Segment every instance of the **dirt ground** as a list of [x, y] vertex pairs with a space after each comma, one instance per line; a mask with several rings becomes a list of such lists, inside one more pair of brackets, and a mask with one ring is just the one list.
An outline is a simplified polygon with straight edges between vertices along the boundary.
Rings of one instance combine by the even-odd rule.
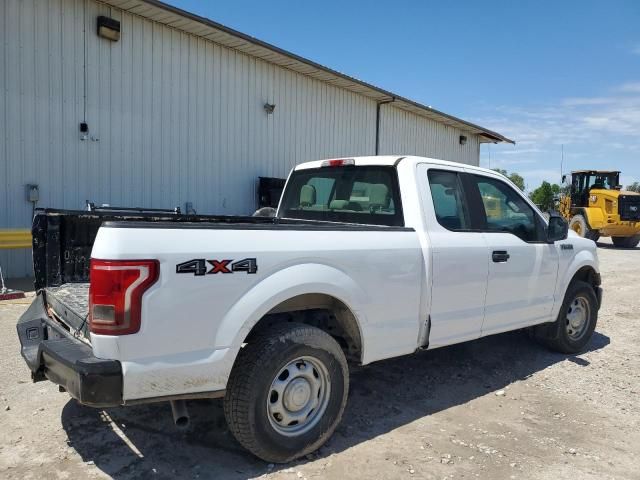
[[556, 479], [640, 479], [640, 249], [622, 251], [602, 242], [599, 249], [605, 293], [597, 330], [586, 352], [575, 357], [552, 353], [530, 342], [520, 331], [371, 365], [353, 372], [349, 402], [342, 424], [331, 440], [316, 455], [287, 466], [265, 464], [244, 451], [227, 431], [220, 400], [188, 402], [194, 426], [185, 434], [174, 429], [168, 404], [100, 410], [82, 407], [48, 382], [32, 384], [26, 367], [21, 359], [14, 324], [30, 300], [0, 303], [0, 478], [183, 478], [356, 479], [417, 478]]

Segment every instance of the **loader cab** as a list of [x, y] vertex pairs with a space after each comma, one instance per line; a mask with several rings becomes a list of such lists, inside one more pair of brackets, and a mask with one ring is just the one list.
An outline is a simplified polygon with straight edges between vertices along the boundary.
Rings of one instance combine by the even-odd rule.
[[575, 171], [571, 173], [571, 207], [587, 207], [589, 202], [590, 192], [593, 190], [620, 190], [619, 179], [620, 171]]

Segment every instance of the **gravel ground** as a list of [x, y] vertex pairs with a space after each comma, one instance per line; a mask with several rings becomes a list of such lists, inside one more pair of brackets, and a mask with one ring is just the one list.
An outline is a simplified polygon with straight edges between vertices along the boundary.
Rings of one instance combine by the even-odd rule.
[[640, 479], [640, 288], [640, 249], [622, 251], [602, 242], [599, 249], [605, 294], [596, 332], [586, 352], [575, 357], [551, 353], [528, 341], [522, 333], [514, 332], [455, 346], [374, 364], [353, 372], [350, 398], [344, 420], [333, 438], [314, 456], [287, 466], [265, 464], [243, 451], [227, 430], [220, 401], [189, 401], [194, 426], [185, 434], [174, 429], [168, 404], [100, 410], [82, 407], [48, 382], [33, 384], [21, 359], [14, 324], [30, 300], [0, 303], [0, 478], [8, 478], [200, 478], [339, 479], [384, 478], [593, 479]]

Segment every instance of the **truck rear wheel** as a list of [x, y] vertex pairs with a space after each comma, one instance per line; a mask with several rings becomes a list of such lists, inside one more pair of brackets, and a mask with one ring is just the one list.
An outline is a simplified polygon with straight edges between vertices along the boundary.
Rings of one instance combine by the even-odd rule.
[[612, 241], [615, 246], [621, 248], [635, 248], [640, 242], [640, 234], [628, 237], [612, 237]]
[[287, 323], [272, 327], [269, 332], [258, 336], [241, 349], [230, 376], [224, 401], [224, 411], [229, 428], [239, 443], [258, 457], [269, 462], [284, 463], [317, 450], [330, 437], [339, 423], [346, 404], [348, 392], [348, 368], [345, 356], [338, 343], [329, 335], [320, 329], [303, 324]]
[[569, 223], [569, 228], [574, 231], [580, 236], [586, 238], [596, 241], [599, 239], [600, 235], [598, 230], [590, 229], [584, 216], [580, 214], [577, 214], [572, 217]]
[[590, 340], [597, 324], [598, 302], [594, 291], [591, 285], [582, 281], [575, 281], [568, 288], [557, 319], [553, 324], [544, 324], [533, 327], [533, 336], [544, 345], [555, 351], [568, 354], [574, 354], [583, 350]]

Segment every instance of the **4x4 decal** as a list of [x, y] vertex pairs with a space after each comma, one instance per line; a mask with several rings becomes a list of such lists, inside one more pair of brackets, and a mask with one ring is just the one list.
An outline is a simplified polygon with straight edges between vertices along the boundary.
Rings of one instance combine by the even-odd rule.
[[232, 259], [217, 260], [195, 259], [184, 262], [176, 265], [176, 273], [183, 273], [192, 274], [196, 276], [202, 276], [208, 274], [215, 274], [219, 273], [228, 274], [238, 272], [245, 272], [248, 274], [256, 274], [258, 269], [256, 258], [247, 258], [236, 261]]

